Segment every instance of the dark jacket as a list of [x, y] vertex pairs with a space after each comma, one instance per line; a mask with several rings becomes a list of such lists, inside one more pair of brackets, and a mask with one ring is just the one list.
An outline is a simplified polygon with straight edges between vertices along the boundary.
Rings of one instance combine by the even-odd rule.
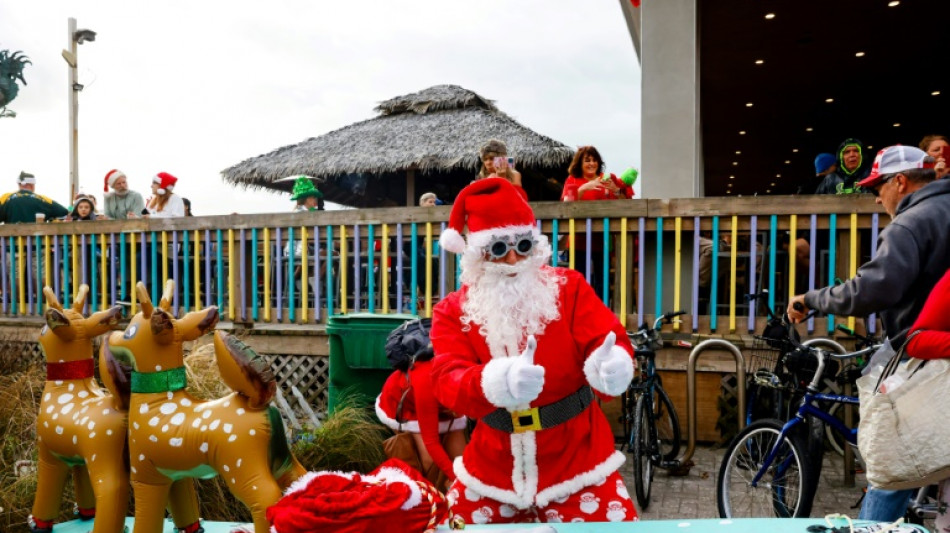
[[36, 221], [36, 214], [41, 213], [45, 214], [47, 221], [56, 218], [62, 218], [69, 213], [66, 207], [44, 196], [36, 194], [28, 190], [23, 189], [5, 196], [0, 205], [0, 221], [7, 223], [32, 223]]
[[859, 268], [855, 276], [841, 285], [810, 291], [805, 296], [806, 305], [821, 312], [852, 316], [865, 316], [878, 311], [881, 315], [885, 331], [895, 349], [901, 346], [908, 331], [920, 312], [928, 295], [950, 266], [950, 226], [945, 215], [950, 212], [950, 180], [936, 180], [902, 199], [898, 206], [896, 215], [879, 236], [877, 255]]
[[[869, 175], [870, 171], [869, 161], [873, 159], [866, 152], [864, 145], [858, 139], [848, 138], [840, 144], [837, 151], [837, 170], [827, 175], [821, 182], [814, 194], [849, 194], [865, 192], [855, 184]], [[856, 145], [860, 148], [861, 157], [858, 167], [850, 172], [845, 168], [842, 157], [845, 146]]]

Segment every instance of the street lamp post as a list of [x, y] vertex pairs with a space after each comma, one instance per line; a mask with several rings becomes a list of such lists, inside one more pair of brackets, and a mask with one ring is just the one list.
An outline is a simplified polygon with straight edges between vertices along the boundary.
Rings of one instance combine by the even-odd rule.
[[69, 202], [73, 199], [78, 191], [79, 176], [78, 171], [78, 93], [84, 88], [77, 80], [77, 61], [78, 45], [87, 41], [91, 42], [95, 40], [96, 32], [88, 29], [77, 30], [76, 18], [68, 18], [68, 30], [69, 48], [61, 52], [68, 65], [69, 127], [70, 186]]

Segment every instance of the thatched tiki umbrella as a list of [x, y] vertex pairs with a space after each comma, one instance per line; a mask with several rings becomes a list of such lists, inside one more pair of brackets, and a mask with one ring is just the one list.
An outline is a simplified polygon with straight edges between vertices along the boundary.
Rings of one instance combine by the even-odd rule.
[[295, 175], [307, 175], [323, 180], [320, 186], [326, 200], [354, 207], [417, 205], [419, 194], [432, 190], [443, 200], [451, 202], [460, 189], [472, 181], [480, 168], [478, 148], [489, 139], [496, 138], [507, 143], [509, 155], [516, 158], [516, 168], [522, 173], [524, 186], [531, 200], [557, 200], [574, 149], [526, 128], [502, 112], [490, 101], [473, 92], [455, 85], [439, 85], [411, 94], [390, 99], [376, 107], [379, 116], [244, 161], [224, 170], [222, 174], [226, 182], [247, 187], [289, 191], [293, 182], [277, 180]]

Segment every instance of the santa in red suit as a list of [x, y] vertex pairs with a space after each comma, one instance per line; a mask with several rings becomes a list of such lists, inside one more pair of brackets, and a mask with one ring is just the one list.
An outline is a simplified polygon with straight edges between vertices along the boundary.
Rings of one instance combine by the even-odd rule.
[[[634, 373], [633, 351], [621, 323], [576, 271], [548, 266], [552, 250], [545, 236], [540, 233], [530, 206], [509, 182], [498, 177], [476, 181], [459, 193], [439, 245], [461, 255], [461, 289], [447, 296], [434, 309], [431, 339], [437, 357], [433, 360], [432, 381], [437, 399], [450, 410], [479, 420], [463, 455], [454, 462], [455, 481], [447, 495], [454, 514], [471, 523], [605, 521], [636, 520], [636, 511], [618, 471], [625, 459], [615, 448], [613, 432], [594, 397], [610, 398], [625, 391]], [[460, 234], [467, 224], [467, 240]]]

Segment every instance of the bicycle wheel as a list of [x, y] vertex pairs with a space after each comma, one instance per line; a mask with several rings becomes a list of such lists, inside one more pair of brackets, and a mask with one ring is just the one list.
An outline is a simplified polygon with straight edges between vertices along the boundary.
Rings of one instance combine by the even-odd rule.
[[810, 512], [815, 488], [810, 481], [812, 471], [805, 453], [805, 444], [800, 436], [791, 434], [782, 439], [775, 457], [755, 487], [750, 484], [780, 436], [782, 425], [778, 420], [763, 420], [749, 425], [732, 440], [724, 456], [717, 481], [717, 505], [722, 518], [765, 517], [807, 517]]
[[629, 450], [631, 434], [633, 429], [633, 420], [635, 413], [635, 408], [636, 396], [634, 392], [628, 389], [621, 396], [621, 409], [620, 420], [622, 428], [622, 435], [621, 439], [622, 445], [621, 450]]
[[681, 443], [681, 431], [677, 414], [674, 405], [665, 390], [657, 383], [654, 392], [654, 421], [658, 441], [659, 453], [664, 461], [672, 461], [678, 457]]
[[646, 510], [650, 504], [651, 488], [654, 470], [654, 465], [652, 457], [655, 432], [648, 402], [649, 392], [639, 395], [636, 406], [634, 422], [634, 433], [632, 437], [632, 449], [636, 498], [641, 510]]

